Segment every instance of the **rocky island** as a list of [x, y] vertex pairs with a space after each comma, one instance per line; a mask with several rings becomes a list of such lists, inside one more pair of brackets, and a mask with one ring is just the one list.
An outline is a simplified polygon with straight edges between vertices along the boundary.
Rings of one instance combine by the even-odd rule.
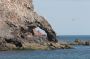
[[[66, 45], [61, 45], [56, 38], [56, 34], [54, 30], [53, 30], [51, 26], [48, 22], [44, 17], [39, 15], [34, 11], [34, 7], [32, 3], [32, 0], [0, 0], [0, 50], [7, 50], [22, 49], [42, 49], [40, 50], [45, 49], [43, 50], [47, 49], [62, 48], [70, 48], [70, 46]], [[47, 35], [39, 35], [39, 32], [38, 35], [36, 31], [35, 33], [35, 28], [36, 28], [38, 27], [44, 31], [45, 31]]]

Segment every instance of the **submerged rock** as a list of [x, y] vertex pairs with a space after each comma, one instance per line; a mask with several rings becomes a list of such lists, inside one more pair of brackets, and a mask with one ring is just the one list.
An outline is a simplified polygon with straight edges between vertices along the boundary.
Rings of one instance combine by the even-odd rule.
[[83, 40], [77, 39], [73, 42], [69, 44], [72, 45], [83, 45], [90, 46], [90, 40]]

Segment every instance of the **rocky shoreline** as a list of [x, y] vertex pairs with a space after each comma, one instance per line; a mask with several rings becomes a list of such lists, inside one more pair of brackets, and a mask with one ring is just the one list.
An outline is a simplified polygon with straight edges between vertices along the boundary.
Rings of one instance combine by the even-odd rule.
[[[52, 27], [51, 26], [45, 18], [37, 14], [34, 10], [34, 8], [32, 0], [0, 0], [0, 50], [8, 50], [23, 49], [32, 49], [39, 50], [37, 49], [44, 50], [50, 49], [65, 48], [70, 48], [70, 46], [68, 45], [61, 45], [56, 38], [56, 34]], [[47, 37], [43, 37], [38, 35], [35, 35], [34, 27], [35, 28], [37, 28], [38, 27], [47, 33]]]
[[[33, 37], [35, 38], [31, 40], [27, 40], [23, 42], [18, 40], [12, 39], [8, 39], [4, 38], [6, 39], [0, 38], [0, 49], [1, 51], [14, 50], [48, 50], [61, 49], [70, 49], [73, 47], [69, 44], [62, 44], [59, 42], [51, 42], [44, 39], [42, 38], [44, 37], [35, 37], [37, 38]], [[9, 41], [8, 42], [8, 40], [9, 40]], [[21, 44], [21, 42], [22, 42], [22, 43]]]
[[90, 46], [90, 40], [85, 40], [77, 39], [73, 42], [69, 43], [71, 45], [81, 45], [86, 46]]

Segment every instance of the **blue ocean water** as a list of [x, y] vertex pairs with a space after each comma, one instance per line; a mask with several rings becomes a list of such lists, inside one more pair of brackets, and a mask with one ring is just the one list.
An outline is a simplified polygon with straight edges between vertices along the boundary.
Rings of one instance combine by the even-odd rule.
[[57, 36], [58, 40], [60, 40], [70, 42], [77, 40], [75, 39], [86, 40], [90, 40], [90, 35], [60, 35], [62, 36]]
[[[50, 50], [45, 51], [43, 50], [29, 51], [30, 50], [18, 51], [1, 51], [0, 54], [0, 59], [90, 59], [90, 46], [75, 46], [75, 49], [64, 49]], [[84, 41], [84, 39], [88, 39], [89, 41], [90, 37], [88, 36], [62, 36], [64, 37], [61, 36], [57, 37], [63, 40], [65, 40], [62, 38], [66, 38], [65, 41], [67, 39], [71, 41], [76, 39], [77, 38], [82, 38]]]

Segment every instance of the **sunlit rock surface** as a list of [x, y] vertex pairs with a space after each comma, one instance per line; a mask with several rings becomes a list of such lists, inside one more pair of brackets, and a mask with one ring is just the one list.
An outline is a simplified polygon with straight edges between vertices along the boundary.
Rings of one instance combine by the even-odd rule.
[[[45, 18], [39, 15], [34, 11], [34, 7], [32, 3], [32, 0], [0, 0], [0, 50], [6, 50], [21, 49], [47, 49], [52, 46], [53, 46], [54, 49], [55, 47], [58, 48], [58, 47], [61, 48], [60, 45], [61, 44], [57, 44], [56, 46], [57, 41], [58, 42], [56, 38], [56, 35], [50, 24], [47, 22]], [[47, 33], [47, 37], [39, 36], [35, 36], [33, 32], [33, 27], [38, 27], [45, 31]], [[51, 43], [49, 42], [53, 42], [53, 44]]]

